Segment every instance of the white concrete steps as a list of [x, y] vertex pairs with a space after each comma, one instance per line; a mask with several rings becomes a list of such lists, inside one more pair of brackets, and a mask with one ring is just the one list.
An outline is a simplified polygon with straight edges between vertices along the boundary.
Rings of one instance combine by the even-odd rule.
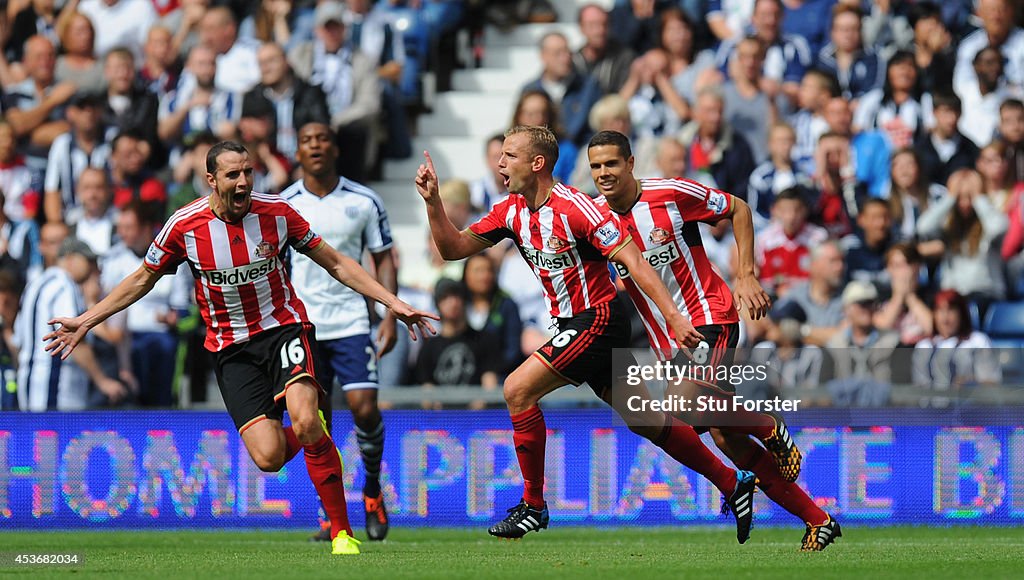
[[[505, 130], [511, 119], [516, 99], [522, 86], [540, 74], [539, 41], [547, 32], [556, 31], [565, 34], [574, 50], [582, 44], [583, 40], [576, 24], [577, 13], [580, 7], [593, 0], [551, 0], [559, 15], [559, 23], [522, 25], [507, 33], [490, 28], [485, 31], [484, 68], [456, 71], [453, 81], [455, 91], [439, 95], [432, 114], [422, 116], [418, 122], [418, 135], [413, 144], [414, 156], [408, 160], [384, 163], [385, 180], [370, 184], [383, 198], [389, 214], [394, 235], [405, 259], [419, 259], [425, 252], [426, 221], [422, 203], [414, 189], [413, 180], [425, 147], [430, 151], [441, 179], [458, 178], [472, 180], [485, 174], [486, 168], [483, 156], [483, 145], [490, 135]], [[615, 0], [595, 0], [609, 9]]]
[[462, 70], [456, 71], [453, 78], [454, 89], [461, 92], [518, 93], [524, 83], [521, 73], [509, 68], [480, 68], [482, 69]]
[[485, 29], [485, 37], [486, 49], [492, 51], [511, 46], [527, 46], [539, 49], [540, 40], [547, 34], [551, 32], [559, 32], [566, 36], [571, 47], [576, 47], [582, 44], [583, 38], [578, 26], [573, 22], [557, 22], [559, 23], [523, 25], [506, 32], [492, 27]]
[[615, 4], [615, 0], [550, 0], [558, 15], [559, 22], [568, 23], [572, 23], [576, 22], [578, 10], [584, 5], [592, 3], [599, 5], [607, 9], [611, 9]]
[[399, 278], [404, 284], [405, 278], [402, 274], [402, 264], [408, 264], [424, 259], [427, 254], [427, 238], [429, 230], [424, 216], [422, 223], [396, 224], [392, 222], [392, 235], [399, 253]]
[[386, 161], [385, 166], [385, 178], [391, 181], [400, 181], [404, 179], [410, 186], [419, 166], [423, 161], [422, 151], [426, 149], [430, 153], [439, 177], [442, 181], [453, 178], [458, 178], [470, 181], [485, 175], [484, 144], [487, 137], [423, 137], [414, 139], [413, 146], [414, 155], [409, 159], [397, 161]]
[[539, 48], [534, 45], [515, 45], [495, 49], [489, 47], [484, 54], [483, 63], [485, 68], [501, 68], [512, 69], [529, 77], [535, 77], [539, 75], [542, 66], [539, 56]]
[[392, 227], [409, 224], [417, 225], [425, 220], [423, 203], [415, 188], [412, 177], [407, 178], [374, 182], [373, 187], [383, 200]]
[[448, 137], [467, 136], [483, 138], [506, 128], [510, 121], [517, 93], [475, 93], [451, 92], [439, 95], [433, 113], [422, 117], [419, 124], [419, 134], [426, 136], [443, 136]]

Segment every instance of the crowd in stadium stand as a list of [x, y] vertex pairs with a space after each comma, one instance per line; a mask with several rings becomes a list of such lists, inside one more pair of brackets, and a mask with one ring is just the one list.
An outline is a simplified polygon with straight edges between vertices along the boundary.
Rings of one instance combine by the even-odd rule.
[[[684, 176], [744, 198], [754, 211], [759, 278], [776, 303], [767, 320], [743, 322], [743, 344], [755, 347], [751, 356], [785, 370], [785, 387], [805, 387], [817, 404], [886, 404], [891, 383], [912, 384], [937, 392], [1001, 382], [999, 368], [955, 353], [993, 345], [983, 330], [993, 308], [1024, 300], [1024, 4], [1008, 0], [618, 0], [611, 10], [588, 4], [575, 15], [583, 45], [575, 46], [558, 31], [544, 35], [537, 48], [543, 72], [524, 86], [508, 123], [549, 125], [560, 141], [557, 178], [596, 196], [587, 161], [587, 142], [597, 130], [618, 130], [631, 138], [638, 177]], [[364, 184], [379, 176], [382, 160], [409, 158], [423, 99], [423, 74], [433, 72], [438, 90], [450, 90], [452, 69], [478, 66], [487, 28], [554, 21], [558, 16], [545, 0], [263, 0], [9, 0], [0, 14], [0, 266], [0, 370], [4, 372], [3, 409], [17, 408], [16, 388], [59, 371], [41, 349], [40, 330], [59, 308], [80, 310], [97, 301], [140, 262], [153, 235], [170, 212], [207, 193], [205, 154], [219, 139], [238, 139], [251, 151], [257, 191], [276, 193], [301, 176], [294, 162], [297, 129], [310, 120], [330, 123], [342, 144], [341, 175]], [[440, 313], [442, 333], [421, 346], [404, 340], [380, 363], [382, 386], [478, 384], [489, 390], [554, 332], [539, 283], [510, 244], [460, 263], [444, 262], [430, 243], [430, 256], [400, 255], [401, 298]], [[175, 406], [180, 376], [205, 385], [209, 370], [191, 294], [191, 273], [184, 267], [126, 313], [98, 327], [92, 347], [98, 365], [84, 373], [82, 395], [57, 407]], [[470, 183], [453, 174], [440, 191], [450, 218], [462, 229], [507, 195], [497, 168], [502, 135], [479, 144], [489, 176]], [[728, 281], [736, 252], [728, 222], [700, 226], [707, 254]], [[647, 345], [641, 323], [633, 320], [637, 347]], [[765, 383], [754, 390], [768, 396], [784, 386]], [[470, 52], [457, 50], [458, 37], [469, 39]]]

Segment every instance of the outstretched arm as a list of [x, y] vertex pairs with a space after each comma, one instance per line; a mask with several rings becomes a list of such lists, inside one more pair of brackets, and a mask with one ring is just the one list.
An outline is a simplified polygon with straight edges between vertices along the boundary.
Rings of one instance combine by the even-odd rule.
[[79, 316], [72, 318], [57, 318], [48, 322], [52, 325], [59, 324], [59, 328], [43, 337], [43, 341], [47, 343], [45, 349], [53, 355], [60, 355], [63, 360], [67, 358], [90, 330], [114, 314], [123, 310], [138, 300], [150, 291], [162, 275], [141, 265], [137, 270], [127, 277], [112, 290], [108, 296]]
[[758, 320], [766, 315], [771, 305], [769, 297], [758, 281], [755, 274], [754, 249], [754, 232], [752, 212], [749, 206], [743, 200], [733, 197], [730, 206], [732, 210], [731, 216], [735, 241], [738, 252], [738, 262], [736, 279], [734, 285], [734, 292], [736, 307], [742, 312], [744, 308], [752, 320]]
[[425, 163], [420, 165], [415, 181], [417, 190], [426, 203], [428, 219], [433, 239], [442, 257], [449, 261], [459, 260], [487, 249], [488, 245], [467, 233], [457, 229], [445, 213], [439, 194], [438, 178], [431, 158], [428, 152], [424, 151]]
[[418, 326], [422, 335], [434, 334], [435, 330], [428, 319], [440, 320], [438, 316], [417, 310], [399, 299], [379, 283], [355, 261], [339, 252], [326, 242], [322, 242], [306, 255], [340, 282], [366, 297], [381, 303], [408, 326], [411, 338], [416, 341], [417, 336], [414, 329]]
[[[377, 279], [388, 291], [397, 295], [398, 290], [397, 283], [397, 269], [390, 249], [380, 252], [372, 253]], [[381, 322], [376, 340], [378, 358], [392, 350], [396, 342], [396, 320], [393, 312], [388, 310]]]
[[608, 258], [613, 262], [623, 265], [629, 272], [630, 276], [644, 294], [653, 300], [666, 321], [673, 331], [678, 344], [688, 347], [696, 347], [704, 337], [696, 331], [690, 320], [681, 314], [658, 275], [643, 257], [635, 245], [630, 241], [623, 245], [613, 254]]

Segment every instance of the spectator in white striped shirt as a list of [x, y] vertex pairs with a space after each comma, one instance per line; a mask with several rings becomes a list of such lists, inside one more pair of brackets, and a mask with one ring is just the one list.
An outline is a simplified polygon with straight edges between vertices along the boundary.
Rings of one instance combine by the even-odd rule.
[[752, 208], [755, 228], [760, 230], [767, 226], [771, 219], [771, 208], [778, 193], [795, 186], [812, 187], [811, 177], [797, 169], [793, 156], [794, 147], [797, 139], [795, 131], [790, 125], [781, 122], [773, 125], [769, 132], [768, 141], [769, 159], [757, 166], [750, 176], [747, 203]]
[[47, 151], [54, 138], [68, 129], [63, 112], [66, 103], [78, 89], [72, 82], [55, 83], [54, 74], [56, 48], [48, 38], [38, 35], [30, 38], [25, 42], [25, 55], [22, 64], [29, 76], [21, 82], [4, 87], [4, 118], [11, 126], [23, 149], [28, 167], [32, 170], [35, 179], [40, 181], [45, 170]]
[[84, 242], [68, 237], [60, 247], [57, 264], [47, 269], [27, 287], [22, 297], [21, 309], [15, 324], [14, 343], [19, 350], [17, 382], [20, 409], [28, 411], [79, 410], [88, 408], [90, 393], [89, 384], [90, 378], [98, 389], [114, 403], [129, 394], [125, 386], [103, 373], [91, 345], [87, 342], [81, 343], [68, 360], [50, 356], [41, 337], [54, 330], [48, 322], [57, 317], [75, 316], [86, 310], [82, 286], [96, 271], [96, 257]]
[[112, 194], [107, 176], [104, 170], [93, 167], [89, 167], [84, 170], [79, 178], [77, 188], [80, 204], [75, 208], [67, 212], [67, 223], [72, 224], [72, 234], [89, 245], [93, 252], [102, 257], [109, 251], [115, 241], [114, 231], [118, 211], [112, 206]]
[[45, 176], [43, 209], [47, 221], [56, 222], [66, 221], [70, 211], [78, 206], [80, 202], [76, 193], [76, 185], [83, 171], [89, 167], [106, 168], [110, 155], [110, 146], [104, 142], [101, 121], [102, 96], [90, 93], [77, 93], [69, 102], [66, 113], [71, 130], [56, 137], [49, 151]]
[[176, 143], [184, 136], [196, 131], [208, 130], [223, 138], [233, 135], [241, 112], [241, 95], [219, 89], [214, 84], [217, 68], [215, 51], [200, 44], [190, 51], [186, 65], [175, 90], [162, 99], [158, 116], [158, 133], [161, 140]]
[[798, 167], [807, 175], [814, 172], [814, 154], [819, 138], [830, 129], [824, 118], [824, 110], [829, 100], [839, 95], [839, 88], [835, 77], [828, 73], [813, 69], [803, 76], [797, 93], [797, 110], [789, 114], [788, 123], [793, 127], [796, 134], [796, 143], [793, 155]]

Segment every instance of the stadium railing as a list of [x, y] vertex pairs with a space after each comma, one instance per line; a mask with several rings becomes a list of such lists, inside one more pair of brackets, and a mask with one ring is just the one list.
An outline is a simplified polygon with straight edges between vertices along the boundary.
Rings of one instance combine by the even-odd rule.
[[[482, 386], [464, 385], [431, 387], [409, 386], [380, 388], [379, 401], [384, 405], [393, 408], [418, 408], [425, 402], [433, 403], [452, 408], [464, 407], [474, 402], [483, 402], [489, 406], [504, 405], [504, 398], [501, 390], [485, 390]], [[1024, 385], [995, 385], [973, 388], [968, 395], [962, 395], [962, 402], [967, 402], [972, 406], [1024, 406]], [[887, 407], [947, 406], [926, 403], [940, 399], [947, 399], [957, 393], [936, 391], [909, 384], [892, 384]], [[544, 398], [545, 406], [580, 407], [604, 406], [588, 387], [570, 388], [557, 389]], [[785, 389], [777, 395], [784, 399], [810, 401], [830, 400], [830, 391], [823, 386], [815, 389]], [[224, 408], [220, 400], [198, 403], [189, 408], [207, 410]], [[336, 393], [335, 402], [340, 401], [340, 396]], [[808, 406], [830, 406], [809, 404]]]

